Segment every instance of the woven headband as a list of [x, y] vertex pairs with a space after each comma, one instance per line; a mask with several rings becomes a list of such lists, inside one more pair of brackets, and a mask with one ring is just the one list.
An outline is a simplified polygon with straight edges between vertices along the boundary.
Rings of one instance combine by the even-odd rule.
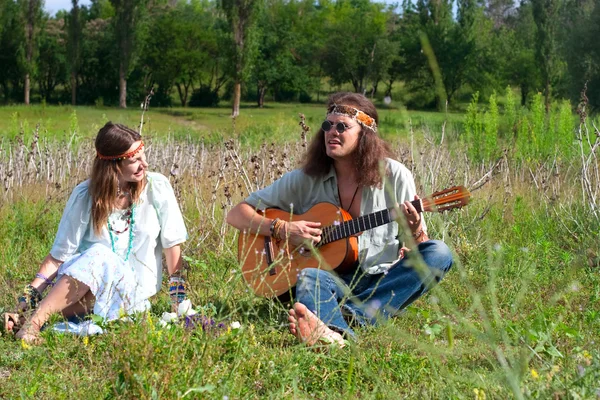
[[346, 116], [351, 118], [364, 127], [369, 129], [376, 133], [377, 131], [377, 125], [374, 118], [370, 116], [362, 111], [356, 108], [350, 106], [333, 104], [328, 110], [327, 115], [333, 115]]
[[101, 153], [97, 151], [97, 157], [100, 159], [104, 160], [117, 161], [125, 159], [134, 157], [137, 154], [144, 148], [144, 144], [141, 140], [139, 146], [135, 149], [126, 153], [120, 154], [122, 155], [108, 156], [102, 155]]

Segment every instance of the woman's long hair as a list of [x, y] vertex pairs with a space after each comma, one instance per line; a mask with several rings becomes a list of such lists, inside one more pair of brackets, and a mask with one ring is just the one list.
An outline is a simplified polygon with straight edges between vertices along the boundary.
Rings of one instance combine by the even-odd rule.
[[[118, 189], [118, 179], [121, 172], [121, 167], [124, 160], [103, 160], [96, 156], [93, 165], [90, 180], [89, 190], [92, 200], [91, 212], [94, 231], [98, 235], [107, 223], [108, 217], [116, 205]], [[134, 143], [142, 139], [139, 133], [123, 125], [109, 122], [98, 132], [95, 142], [96, 151], [104, 156], [117, 156], [127, 152]], [[132, 201], [137, 203], [145, 184], [145, 180], [135, 183], [128, 183]]]
[[[358, 146], [355, 151], [354, 166], [359, 186], [367, 186], [382, 187], [383, 177], [380, 172], [380, 162], [387, 158], [394, 158], [393, 154], [388, 144], [373, 131], [361, 125], [361, 129]], [[329, 173], [334, 160], [326, 154], [325, 135], [324, 130], [320, 129], [311, 142], [302, 162], [302, 169], [308, 175], [315, 177], [322, 177]], [[327, 106], [327, 110], [334, 104], [354, 107], [372, 117], [379, 126], [378, 112], [372, 102], [362, 95], [348, 92], [339, 92], [330, 96]]]

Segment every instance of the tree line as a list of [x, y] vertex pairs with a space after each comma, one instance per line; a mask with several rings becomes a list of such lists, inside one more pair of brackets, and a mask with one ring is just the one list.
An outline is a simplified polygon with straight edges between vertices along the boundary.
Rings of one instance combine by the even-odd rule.
[[254, 101], [261, 107], [266, 100], [310, 102], [322, 97], [324, 82], [334, 87], [349, 86], [355, 91], [379, 98], [409, 93], [402, 101], [412, 108], [442, 108], [474, 93], [490, 94], [510, 86], [519, 88], [523, 105], [535, 94], [543, 93], [547, 108], [553, 98], [570, 98], [577, 101], [585, 84], [592, 106], [600, 105], [600, 8], [599, 0], [406, 0], [395, 5], [363, 0], [121, 0], [93, 0], [88, 7], [72, 0], [72, 11], [60, 11], [53, 17], [43, 11], [43, 0], [0, 0], [0, 102], [6, 104], [35, 102], [110, 105], [138, 104], [153, 88], [153, 105], [214, 106], [221, 101], [232, 101], [234, 116], [239, 112], [239, 100]]

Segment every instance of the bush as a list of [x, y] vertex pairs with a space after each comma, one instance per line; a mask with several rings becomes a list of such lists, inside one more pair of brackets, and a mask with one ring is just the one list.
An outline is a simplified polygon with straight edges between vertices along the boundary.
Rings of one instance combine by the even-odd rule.
[[189, 107], [214, 107], [218, 106], [220, 99], [218, 93], [211, 89], [207, 87], [201, 87], [201, 88], [194, 90], [189, 101]]
[[312, 101], [312, 96], [308, 93], [304, 91], [301, 91], [299, 95], [299, 102], [302, 103], [311, 103]]

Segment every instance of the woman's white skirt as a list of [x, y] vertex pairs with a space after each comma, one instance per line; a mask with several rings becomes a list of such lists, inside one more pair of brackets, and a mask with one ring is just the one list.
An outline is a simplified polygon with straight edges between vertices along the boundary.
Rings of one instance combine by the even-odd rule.
[[149, 301], [138, 294], [139, 285], [136, 274], [128, 262], [126, 262], [104, 245], [100, 244], [95, 244], [82, 253], [73, 257], [61, 265], [58, 271], [58, 278], [63, 275], [67, 275], [88, 286], [95, 297], [94, 313], [108, 321], [116, 319], [128, 314], [148, 310], [150, 306]]

